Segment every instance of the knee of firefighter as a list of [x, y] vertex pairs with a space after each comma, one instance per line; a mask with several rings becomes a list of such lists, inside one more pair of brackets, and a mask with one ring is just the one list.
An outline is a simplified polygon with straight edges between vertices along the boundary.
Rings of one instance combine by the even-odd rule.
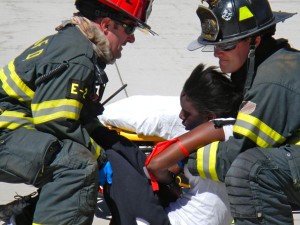
[[247, 218], [255, 218], [259, 217], [260, 213], [259, 204], [258, 205], [259, 200], [257, 197], [259, 196], [257, 188], [257, 177], [260, 172], [262, 168], [261, 153], [258, 153], [259, 149], [250, 149], [240, 154], [233, 162], [225, 178], [225, 182], [228, 194], [231, 207], [231, 211], [234, 217]]
[[246, 151], [238, 155], [231, 165], [226, 175], [225, 180], [226, 185], [235, 186], [236, 186], [240, 187], [243, 180], [248, 180], [255, 179], [256, 176], [262, 168], [265, 163], [264, 162], [266, 161], [266, 157], [264, 156], [259, 148], [254, 148]]
[[52, 166], [56, 165], [66, 167], [70, 169], [77, 169], [84, 170], [88, 178], [91, 174], [91, 176], [95, 178], [97, 177], [98, 169], [97, 161], [93, 155], [87, 148], [80, 144], [72, 141], [70, 140], [63, 140], [63, 145], [62, 149], [54, 162]]

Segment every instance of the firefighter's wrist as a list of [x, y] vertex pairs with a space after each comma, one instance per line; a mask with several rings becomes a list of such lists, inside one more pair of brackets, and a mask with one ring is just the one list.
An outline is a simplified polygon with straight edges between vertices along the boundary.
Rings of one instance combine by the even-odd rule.
[[166, 179], [165, 178], [164, 182], [162, 182], [163, 184], [169, 187], [170, 185], [170, 187], [174, 185], [174, 181], [176, 184], [175, 174], [169, 171], [168, 170], [168, 175]]
[[98, 168], [100, 170], [103, 168], [108, 161], [105, 151], [102, 149], [101, 148], [101, 153], [99, 157], [97, 158]]
[[177, 197], [180, 197], [182, 193], [182, 190], [178, 183], [177, 183], [175, 179], [173, 179], [170, 183], [166, 184], [164, 184], [168, 189], [168, 190], [174, 194], [176, 194]]
[[166, 184], [163, 184], [167, 187], [168, 187], [169, 190], [171, 190], [178, 187], [178, 183], [177, 185], [176, 180], [172, 180], [170, 183]]

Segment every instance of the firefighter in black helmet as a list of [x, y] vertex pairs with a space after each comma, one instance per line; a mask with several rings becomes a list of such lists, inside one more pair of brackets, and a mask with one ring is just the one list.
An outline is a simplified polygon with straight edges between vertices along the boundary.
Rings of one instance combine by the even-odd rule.
[[[244, 95], [233, 131], [234, 136], [224, 143], [222, 135], [223, 131], [218, 125], [211, 122], [195, 128], [189, 133], [179, 137], [183, 147], [190, 153], [197, 152], [188, 161], [189, 170], [195, 175], [208, 179], [225, 182], [229, 196], [231, 207], [231, 212], [235, 220], [235, 224], [241, 225], [266, 224], [280, 224], [284, 225], [293, 224], [292, 205], [300, 205], [300, 133], [300, 94], [299, 90], [300, 84], [300, 53], [291, 47], [286, 39], [276, 39], [272, 37], [276, 30], [276, 23], [283, 21], [291, 17], [295, 13], [273, 12], [267, 0], [207, 0], [208, 6], [201, 5], [197, 10], [197, 14], [200, 18], [202, 31], [199, 37], [187, 47], [190, 51], [203, 47], [203, 51], [214, 50], [214, 56], [218, 58], [220, 67], [222, 71], [230, 74], [233, 81]], [[160, 182], [169, 179], [166, 170], [158, 162], [163, 161], [172, 165], [185, 157], [178, 144], [173, 144], [151, 160], [148, 167]], [[172, 155], [171, 159], [166, 156]]]
[[[25, 183], [39, 188], [39, 198], [36, 198], [33, 219], [29, 224], [47, 224], [52, 225], [81, 224], [92, 224], [97, 201], [98, 186], [98, 171], [101, 171], [100, 181], [104, 183], [110, 168], [103, 146], [107, 139], [102, 135], [105, 130], [96, 117], [102, 113], [103, 108], [100, 102], [105, 85], [108, 80], [104, 71], [105, 67], [121, 57], [121, 52], [126, 43], [133, 43], [135, 39], [134, 32], [136, 28], [142, 29], [154, 34], [150, 27], [145, 23], [151, 10], [152, 0], [77, 0], [75, 4], [79, 12], [75, 13], [71, 19], [64, 22], [56, 28], [57, 33], [43, 38], [32, 45], [3, 68], [0, 72], [0, 149], [0, 182]], [[14, 219], [6, 222], [16, 224], [28, 224], [28, 222], [11, 216], [34, 202], [23, 198], [6, 206], [1, 206], [0, 215], [1, 220]], [[109, 183], [111, 177], [107, 177]]]

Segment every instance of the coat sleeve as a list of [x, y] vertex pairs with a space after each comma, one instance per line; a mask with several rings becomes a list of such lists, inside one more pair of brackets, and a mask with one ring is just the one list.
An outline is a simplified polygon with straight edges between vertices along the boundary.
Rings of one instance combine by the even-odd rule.
[[227, 172], [231, 164], [238, 154], [248, 149], [255, 147], [267, 148], [276, 147], [286, 144], [299, 144], [299, 135], [300, 119], [298, 115], [300, 98], [299, 92], [291, 86], [283, 85], [276, 81], [272, 83], [268, 82], [262, 82], [252, 87], [245, 96], [244, 101], [238, 114], [234, 129], [233, 137], [229, 138], [227, 142], [215, 142], [197, 150], [195, 154], [191, 156], [188, 163], [190, 171], [195, 175], [199, 175], [204, 178], [208, 178], [218, 181], [224, 181]]
[[[91, 138], [90, 134], [95, 127], [100, 126], [100, 123], [97, 118], [97, 108], [95, 104], [91, 99], [94, 92], [94, 74], [93, 67], [89, 67], [82, 63], [78, 63], [78, 59], [76, 63], [70, 62], [67, 69], [62, 74], [58, 74], [37, 86], [34, 97], [31, 104], [33, 120], [35, 126], [38, 130], [52, 134], [61, 139], [70, 139], [81, 144], [92, 151], [92, 152], [97, 160], [101, 154], [101, 147]], [[47, 71], [52, 70], [58, 66], [57, 64], [47, 64], [46, 66], [39, 68], [38, 74], [45, 74]], [[89, 123], [94, 123], [93, 128], [86, 129]], [[88, 59], [82, 58], [83, 61]]]

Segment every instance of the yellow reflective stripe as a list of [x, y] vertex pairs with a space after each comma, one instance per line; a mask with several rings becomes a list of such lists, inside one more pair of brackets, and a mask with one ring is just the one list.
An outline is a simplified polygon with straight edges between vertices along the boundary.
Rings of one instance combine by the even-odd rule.
[[258, 119], [250, 115], [240, 112], [239, 112], [236, 123], [234, 126], [233, 131], [238, 134], [240, 134], [247, 137], [257, 144], [259, 146], [265, 148], [276, 146], [285, 142], [286, 138]]
[[31, 121], [32, 123], [32, 118], [27, 116], [24, 112], [12, 111], [6, 110], [0, 115], [3, 116], [17, 117], [20, 118], [26, 118], [26, 119]]
[[61, 118], [65, 118], [69, 119], [78, 120], [79, 116], [79, 115], [72, 112], [64, 111], [60, 112], [58, 112], [47, 115], [42, 116], [34, 117], [34, 124], [39, 124], [47, 122]]
[[53, 108], [64, 106], [73, 106], [77, 108], [82, 108], [82, 103], [74, 99], [57, 99], [59, 100], [55, 100], [45, 101], [41, 103], [32, 104], [31, 107], [32, 111], [35, 112], [41, 110]]
[[289, 139], [288, 139], [286, 143], [288, 144], [295, 145], [300, 145], [300, 130], [298, 130], [294, 133], [293, 134]]
[[31, 117], [27, 117], [25, 113], [13, 111], [7, 111], [7, 110], [3, 112], [0, 117], [0, 128], [6, 129], [5, 128], [12, 130], [16, 129], [20, 127], [23, 127], [27, 129], [34, 129], [33, 121]]
[[239, 125], [234, 125], [234, 129], [233, 130], [234, 132], [242, 135], [245, 136], [251, 140], [259, 146], [263, 148], [272, 147], [272, 145], [268, 143], [263, 139], [258, 136], [254, 133], [250, 131], [250, 130], [243, 127], [237, 126]]
[[92, 151], [92, 153], [95, 158], [95, 159], [99, 159], [98, 158], [100, 155], [101, 151], [101, 147], [91, 138], [90, 139], [92, 146], [91, 153]]
[[204, 160], [203, 161], [204, 157], [204, 153], [205, 147], [201, 147], [203, 148], [199, 148], [197, 151], [197, 155], [196, 162], [197, 170], [199, 174], [200, 177], [207, 178], [205, 173], [204, 172], [204, 164], [203, 166]]
[[211, 145], [210, 151], [209, 164], [209, 172], [212, 180], [217, 181], [219, 181], [217, 174], [216, 167], [217, 159], [217, 155], [218, 143], [220, 142], [213, 142]]
[[38, 124], [53, 120], [60, 118], [65, 118], [69, 119], [78, 120], [80, 115], [80, 112], [82, 108], [83, 104], [76, 100], [72, 99], [61, 99], [57, 100], [47, 101], [37, 104], [32, 104], [31, 107], [33, 115], [34, 120], [34, 124]]
[[198, 149], [197, 154], [197, 158], [196, 162], [197, 170], [200, 176], [204, 178], [209, 178], [215, 181], [219, 181], [217, 174], [216, 168], [217, 158], [217, 151], [219, 142], [214, 142], [210, 144]]
[[6, 122], [0, 121], [0, 128], [12, 130], [18, 129], [18, 128], [22, 127], [26, 129], [33, 130], [31, 129], [36, 129], [32, 126], [30, 126], [22, 124], [10, 122]]
[[9, 76], [5, 74], [4, 69], [1, 69], [0, 74], [0, 78], [3, 84], [2, 85], [3, 90], [10, 96], [17, 99], [22, 102], [26, 101], [30, 101], [33, 97], [35, 92], [31, 90], [22, 80], [18, 75], [15, 70], [14, 61], [11, 61], [6, 68], [8, 69]]

